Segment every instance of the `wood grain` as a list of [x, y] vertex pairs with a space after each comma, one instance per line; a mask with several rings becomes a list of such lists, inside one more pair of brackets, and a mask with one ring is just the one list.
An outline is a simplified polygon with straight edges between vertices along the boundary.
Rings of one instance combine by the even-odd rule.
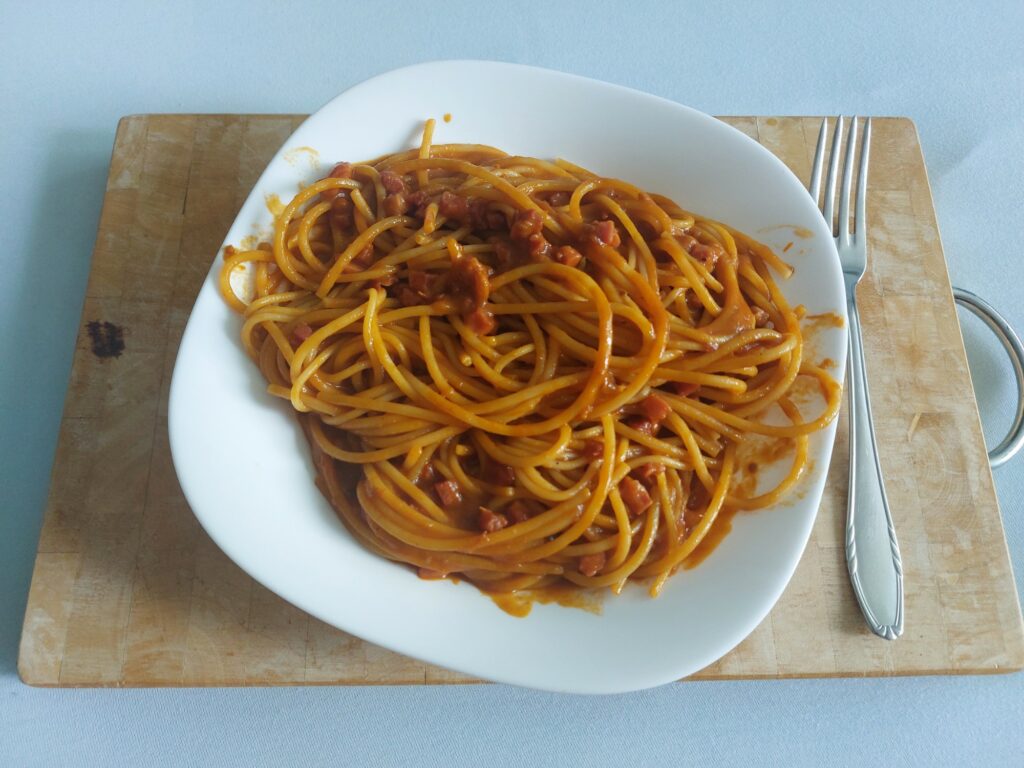
[[[178, 343], [191, 305], [224, 233], [268, 159], [301, 120], [299, 116], [140, 115], [124, 118], [118, 130], [22, 636], [19, 671], [26, 684], [53, 686], [115, 686], [441, 683], [468, 682], [470, 678], [383, 650], [307, 616], [258, 584], [234, 565], [202, 532], [176, 484], [166, 433], [167, 392]], [[707, 679], [1002, 672], [1024, 667], [1024, 630], [998, 508], [916, 130], [908, 119], [876, 119], [869, 202], [871, 243], [869, 273], [859, 291], [877, 430], [906, 571], [906, 635], [890, 644], [868, 633], [846, 577], [843, 543], [847, 459], [845, 421], [842, 417], [833, 466], [812, 537], [795, 576], [770, 616], [734, 651], [693, 677]], [[808, 178], [820, 118], [724, 118], [774, 152], [802, 178]]]

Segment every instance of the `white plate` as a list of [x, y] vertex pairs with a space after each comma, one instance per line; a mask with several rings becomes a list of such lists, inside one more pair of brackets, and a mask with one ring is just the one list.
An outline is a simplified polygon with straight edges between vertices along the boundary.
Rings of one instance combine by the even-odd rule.
[[[765, 617], [788, 583], [807, 541], [821, 497], [834, 438], [834, 426], [811, 439], [813, 467], [791, 503], [734, 519], [734, 529], [703, 564], [672, 577], [657, 600], [639, 586], [605, 598], [601, 615], [555, 605], [537, 605], [526, 619], [509, 616], [470, 585], [420, 580], [412, 570], [370, 554], [353, 540], [317, 489], [307, 445], [287, 403], [267, 396], [263, 379], [238, 342], [239, 320], [223, 303], [216, 287], [217, 258], [196, 302], [179, 350], [170, 393], [169, 429], [174, 462], [185, 495], [204, 528], [229, 557], [265, 586], [325, 622], [392, 650], [482, 678], [557, 691], [610, 694], [656, 686], [694, 673], [731, 650]], [[804, 303], [811, 312], [834, 312], [846, 318], [841, 273], [831, 237], [803, 185], [777, 158], [740, 132], [695, 110], [643, 93], [571, 75], [524, 66], [480, 61], [445, 61], [404, 68], [376, 77], [343, 93], [307, 120], [287, 141], [260, 178], [227, 235], [225, 245], [270, 228], [269, 194], [285, 200], [341, 160], [360, 160], [414, 146], [426, 117], [438, 117], [437, 142], [480, 142], [534, 157], [561, 157], [671, 197], [683, 207], [726, 222], [780, 250], [791, 239], [798, 243], [786, 256], [798, 270], [782, 287], [791, 303]], [[837, 329], [818, 336], [815, 356], [841, 361], [833, 373], [842, 380], [846, 330]], [[794, 227], [811, 231], [809, 239], [794, 238]], [[319, 161], [303, 151], [299, 146], [316, 149]]]

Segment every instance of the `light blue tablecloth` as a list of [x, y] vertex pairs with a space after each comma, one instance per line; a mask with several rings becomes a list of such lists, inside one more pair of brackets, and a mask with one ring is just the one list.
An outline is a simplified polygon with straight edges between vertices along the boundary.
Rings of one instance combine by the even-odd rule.
[[[248, 4], [234, 0], [212, 10], [199, 3], [5, 3], [0, 22], [0, 233], [0, 766], [113, 764], [314, 765], [342, 764], [487, 765], [675, 765], [685, 757], [710, 763], [1024, 765], [1024, 676], [681, 684], [618, 698], [572, 698], [501, 687], [102, 691], [37, 690], [22, 686], [15, 674], [17, 644], [116, 121], [122, 114], [152, 112], [307, 112], [365, 77], [405, 64], [436, 58], [491, 58], [548, 66], [635, 87], [717, 114], [863, 114], [911, 116], [920, 129], [952, 279], [997, 304], [1019, 330], [1024, 328], [1020, 231], [1024, 230], [1024, 2], [949, 4], [844, 2], [834, 10], [817, 3], [688, 4], [515, 2], [487, 9], [482, 1], [409, 4], [321, 2]], [[1001, 351], [972, 318], [963, 324], [988, 437], [996, 439], [1010, 418], [1014, 389]], [[1009, 542], [1019, 575], [1024, 570], [1023, 457], [995, 473]]]

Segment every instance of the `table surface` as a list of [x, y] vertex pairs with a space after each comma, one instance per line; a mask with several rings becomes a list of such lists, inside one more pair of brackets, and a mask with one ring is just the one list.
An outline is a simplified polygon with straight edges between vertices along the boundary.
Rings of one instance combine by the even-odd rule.
[[[492, 8], [447, 0], [419, 9], [411, 3], [354, 5], [309, 1], [284, 14], [275, 3], [167, 4], [20, 4], [6, 10], [0, 30], [0, 188], [6, 207], [0, 302], [0, 484], [0, 765], [216, 763], [226, 765], [361, 763], [365, 764], [643, 764], [679, 762], [817, 764], [826, 757], [840, 764], [1012, 764], [1024, 748], [1024, 676], [708, 683], [686, 683], [611, 699], [563, 697], [501, 686], [94, 691], [29, 689], [15, 677], [18, 639], [114, 131], [120, 115], [145, 112], [308, 112], [352, 84], [394, 67], [436, 58], [493, 58], [561, 69], [645, 90], [716, 114], [906, 114], [918, 123], [953, 283], [981, 294], [1024, 330], [1019, 233], [1024, 223], [1024, 47], [1013, 42], [1024, 24], [1024, 5], [1014, 0], [966, 14], [956, 5], [864, 3], [787, 3], [785, 11], [768, 12], [759, 5], [701, 3], [670, 10], [650, 1], [630, 4], [521, 2]], [[973, 318], [963, 316], [964, 332], [987, 436], [997, 441], [1012, 414], [1014, 386], [1000, 348]], [[1024, 456], [994, 473], [1019, 589], [1024, 581]]]

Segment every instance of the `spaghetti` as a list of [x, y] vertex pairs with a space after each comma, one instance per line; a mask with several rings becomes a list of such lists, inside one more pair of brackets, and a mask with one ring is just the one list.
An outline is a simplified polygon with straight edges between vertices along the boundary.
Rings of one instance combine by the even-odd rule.
[[[648, 579], [653, 596], [709, 533], [723, 511], [774, 505], [798, 481], [807, 465], [808, 435], [830, 423], [839, 409], [839, 388], [824, 370], [805, 359], [798, 313], [787, 304], [772, 275], [792, 272], [766, 247], [719, 222], [703, 219], [623, 181], [600, 177], [567, 162], [512, 156], [485, 145], [432, 144], [434, 122], [428, 120], [420, 147], [359, 164], [340, 163], [324, 178], [301, 190], [275, 218], [273, 240], [248, 251], [227, 248], [219, 283], [226, 302], [243, 316], [242, 342], [268, 381], [270, 394], [289, 400], [308, 434], [321, 488], [354, 536], [375, 553], [417, 567], [423, 577], [459, 576], [494, 594], [566, 585], [620, 589], [631, 579]], [[793, 461], [787, 476], [771, 491], [750, 498], [736, 492], [737, 448], [753, 434], [791, 441]], [[798, 375], [817, 380], [827, 406], [819, 417], [805, 421], [790, 393]], [[768, 409], [781, 411], [787, 423], [764, 423]]]

